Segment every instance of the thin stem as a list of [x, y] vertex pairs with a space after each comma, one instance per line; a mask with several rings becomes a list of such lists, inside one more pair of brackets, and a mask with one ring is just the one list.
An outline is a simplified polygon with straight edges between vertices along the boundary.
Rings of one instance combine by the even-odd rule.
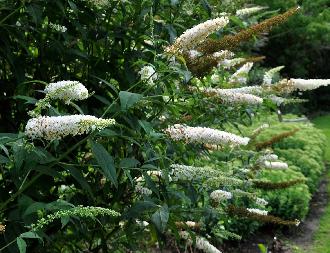
[[11, 245], [16, 242], [17, 238], [14, 239], [7, 244], [1, 248], [0, 247], [0, 252], [4, 251], [3, 250]]
[[23, 6], [23, 3], [21, 6], [8, 15], [0, 21], [0, 25], [1, 24], [4, 22], [13, 15], [20, 10]]

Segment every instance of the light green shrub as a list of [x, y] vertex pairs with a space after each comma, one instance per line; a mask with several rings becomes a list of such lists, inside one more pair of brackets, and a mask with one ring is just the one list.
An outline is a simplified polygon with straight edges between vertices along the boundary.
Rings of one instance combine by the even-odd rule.
[[[307, 185], [303, 184], [300, 184], [286, 189], [281, 189], [274, 191], [263, 191], [262, 194], [265, 199], [269, 201], [269, 205], [271, 209], [270, 213], [274, 215], [279, 215], [288, 219], [295, 219], [293, 218], [303, 219], [306, 215], [308, 211], [309, 207], [309, 203], [311, 196]], [[260, 174], [260, 178], [267, 180], [279, 182], [289, 180], [300, 178], [304, 178], [304, 175], [298, 171], [299, 169], [294, 166], [290, 166], [290, 168], [284, 171], [266, 170]]]

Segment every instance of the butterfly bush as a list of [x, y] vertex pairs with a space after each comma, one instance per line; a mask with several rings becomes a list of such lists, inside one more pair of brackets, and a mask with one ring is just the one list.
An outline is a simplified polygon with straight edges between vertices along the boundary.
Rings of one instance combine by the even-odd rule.
[[247, 211], [253, 214], [261, 215], [266, 216], [268, 215], [268, 211], [255, 208], [247, 208]]
[[[196, 248], [206, 253], [220, 253], [222, 252], [215, 247], [208, 241], [204, 238], [199, 236], [196, 236], [196, 240], [195, 244]], [[185, 239], [190, 246], [191, 244], [192, 246], [193, 242], [189, 233], [185, 231], [181, 231], [180, 234], [181, 238]]]
[[232, 83], [238, 83], [242, 85], [246, 84], [247, 80], [248, 73], [249, 73], [253, 66], [253, 64], [252, 62], [248, 62], [241, 67], [230, 77], [229, 82]]
[[234, 93], [253, 94], [257, 94], [255, 95], [262, 94], [263, 90], [264, 89], [260, 86], [245, 86], [243, 87], [235, 88], [225, 89], [221, 89], [223, 90]]
[[219, 18], [213, 19], [197, 25], [192, 28], [187, 30], [180, 36], [175, 40], [174, 44], [169, 47], [165, 49], [165, 51], [170, 52], [175, 52], [185, 50], [189, 50], [194, 48], [199, 44], [205, 40], [209, 35], [224, 27], [228, 24], [229, 20], [227, 17], [223, 17]]
[[218, 66], [221, 67], [223, 67], [225, 69], [229, 69], [244, 62], [247, 59], [240, 57], [239, 58], [227, 59], [222, 60], [224, 61], [219, 62]]
[[267, 97], [275, 104], [279, 106], [287, 101], [288, 100], [284, 98], [279, 96], [273, 95]]
[[263, 83], [264, 85], [268, 85], [272, 84], [272, 82], [274, 75], [284, 68], [284, 66], [280, 66], [273, 68], [265, 72], [263, 79]]
[[240, 9], [236, 11], [236, 16], [241, 17], [243, 17], [248, 16], [260, 11], [261, 10], [265, 9], [265, 7], [259, 6], [254, 6], [256, 7], [252, 7]]
[[[166, 135], [156, 133], [156, 125], [145, 125], [146, 118], [152, 119], [152, 113], [140, 111], [131, 103], [130, 108], [132, 112], [122, 110], [115, 115], [129, 122], [138, 122], [147, 133], [149, 139], [144, 144], [142, 139], [136, 142], [129, 139], [129, 144], [127, 150], [120, 146], [120, 151], [125, 158], [137, 159], [151, 162], [152, 170], [146, 171], [135, 167], [131, 170], [125, 169], [134, 167], [124, 166], [125, 170], [116, 171], [120, 183], [119, 187], [113, 188], [113, 194], [121, 193], [121, 198], [127, 198], [127, 204], [124, 208], [127, 213], [121, 218], [133, 213], [130, 209], [136, 200], [147, 199], [152, 211], [164, 203], [163, 209], [159, 209], [152, 215], [144, 215], [151, 210], [139, 213], [140, 217], [129, 218], [118, 223], [123, 230], [131, 220], [141, 226], [149, 225], [148, 221], [137, 220], [151, 216], [151, 221], [158, 230], [157, 215], [161, 215], [162, 228], [164, 233], [170, 234], [173, 229], [166, 229], [167, 220], [165, 213], [171, 203], [163, 199], [155, 199], [157, 194], [153, 194], [154, 188], [148, 189], [150, 182], [162, 194], [161, 190], [166, 188], [166, 194], [175, 192], [182, 200], [186, 190], [183, 186], [196, 187], [196, 192], [204, 197], [206, 190], [209, 195], [205, 202], [196, 204], [213, 209], [215, 216], [218, 210], [222, 220], [226, 209], [218, 205], [215, 209], [213, 204], [224, 202], [232, 203], [231, 198], [247, 197], [246, 206], [253, 206], [258, 205], [264, 207], [269, 203], [257, 194], [254, 187], [257, 181], [262, 184], [266, 183], [250, 178], [253, 173], [254, 166], [263, 169], [285, 169], [289, 167], [286, 163], [278, 161], [278, 156], [274, 154], [256, 150], [252, 139], [269, 126], [268, 124], [262, 125], [253, 131], [249, 137], [240, 136], [229, 132], [207, 127], [178, 124], [171, 125], [164, 129], [164, 125], [172, 122], [171, 113], [166, 111], [166, 116], [160, 116], [163, 111], [154, 117], [161, 125], [157, 125]], [[318, 79], [314, 80], [292, 79], [276, 84], [272, 84], [274, 74], [281, 70], [282, 66], [267, 71], [264, 75], [262, 85], [246, 86], [248, 79], [248, 75], [253, 66], [253, 62], [248, 62], [246, 58], [238, 58], [230, 59], [236, 55], [229, 50], [213, 51], [209, 54], [197, 48], [213, 33], [225, 27], [230, 20], [226, 17], [220, 17], [202, 23], [187, 30], [165, 49], [166, 55], [170, 54], [169, 65], [170, 70], [181, 68], [172, 54], [180, 53], [180, 57], [187, 57], [198, 63], [210, 60], [214, 61], [212, 66], [219, 68], [210, 76], [202, 80], [210, 80], [212, 84], [220, 87], [210, 88], [204, 88], [188, 86], [189, 91], [200, 91], [201, 95], [218, 98], [222, 101], [221, 108], [228, 114], [237, 112], [237, 108], [252, 107], [263, 103], [264, 97], [270, 99], [273, 93], [281, 93], [281, 88], [286, 91], [305, 90], [322, 86], [329, 85], [330, 81]], [[61, 139], [65, 137], [86, 134], [96, 130], [101, 130], [115, 124], [115, 120], [99, 118], [89, 115], [43, 116], [38, 115], [27, 122], [25, 129], [25, 135], [32, 139], [41, 138], [51, 141]], [[54, 83], [50, 83], [44, 90], [46, 98], [40, 102], [49, 103], [53, 100], [61, 100], [68, 104], [72, 101], [87, 99], [89, 95], [85, 86], [77, 81], [62, 81]], [[161, 94], [162, 99], [172, 107], [182, 104], [179, 81], [181, 77], [172, 80], [169, 75], [164, 78], [162, 70], [157, 73], [151, 62], [147, 64], [136, 73], [140, 80], [150, 86], [161, 84], [164, 79], [169, 83], [174, 82], [175, 89], [170, 100], [168, 94]], [[107, 214], [118, 217], [120, 213], [98, 208], [82, 208], [64, 212], [60, 212], [40, 220], [37, 224], [32, 226], [34, 230], [38, 230], [51, 222], [55, 219], [75, 215], [85, 217], [95, 216], [99, 214]], [[199, 234], [194, 237], [196, 248], [207, 253], [222, 253], [203, 237]], [[194, 231], [199, 227], [199, 223], [185, 220], [190, 219], [196, 219], [181, 214], [179, 208], [177, 215], [168, 215], [170, 219], [179, 219], [172, 224], [183, 224]], [[240, 17], [245, 17], [263, 9], [265, 7], [254, 7], [237, 10], [236, 15]], [[178, 229], [179, 234], [189, 245], [193, 245], [193, 240], [189, 232]], [[196, 166], [185, 165], [180, 163], [191, 163], [189, 152], [191, 146], [195, 149]], [[171, 141], [198, 144], [204, 145], [183, 145], [183, 152], [175, 149], [176, 145], [170, 145]], [[247, 208], [248, 213], [267, 216], [269, 212], [256, 208]], [[226, 170], [222, 170], [220, 163], [215, 157], [220, 154], [226, 156], [226, 162], [221, 161]], [[227, 79], [231, 67], [240, 65], [246, 63]], [[213, 114], [211, 124], [216, 125], [223, 116]], [[207, 145], [220, 146], [220, 152], [207, 150]], [[95, 6], [104, 7], [109, 1], [94, 1]], [[119, 92], [119, 101], [114, 108], [123, 104], [123, 97]], [[114, 157], [115, 164], [121, 166], [120, 156]], [[225, 80], [225, 84], [235, 88], [221, 88], [222, 80]], [[152, 103], [152, 99], [159, 96], [153, 93], [146, 103]], [[203, 111], [198, 111], [202, 116], [205, 111], [212, 112], [214, 108], [207, 108]], [[164, 154], [155, 150], [162, 150], [160, 141], [164, 141]], [[126, 135], [126, 127], [131, 131], [130, 126], [123, 126], [121, 130]], [[147, 153], [144, 147], [146, 143], [152, 148]], [[236, 148], [227, 153], [226, 145]], [[189, 73], [189, 63], [184, 68], [185, 74]], [[179, 203], [174, 204], [179, 207], [185, 205], [183, 200]], [[138, 98], [136, 94], [130, 93], [132, 100]], [[106, 188], [107, 194], [111, 195], [108, 190], [111, 186], [110, 181]], [[246, 157], [253, 162], [242, 162]], [[106, 165], [111, 167], [110, 157]], [[122, 204], [113, 203], [119, 209]], [[151, 106], [147, 105], [145, 109], [150, 111]], [[148, 96], [149, 88], [143, 95]], [[169, 150], [173, 151], [173, 155], [168, 155]], [[96, 136], [104, 141], [108, 140], [102, 137]], [[202, 221], [204, 217], [199, 217], [198, 221]], [[241, 116], [228, 115], [232, 118]], [[162, 162], [171, 160], [170, 164]], [[166, 86], [164, 93], [170, 88]], [[152, 142], [154, 137], [156, 140], [156, 144]], [[133, 135], [138, 131], [134, 128]], [[120, 193], [123, 189], [128, 192]], [[206, 162], [205, 166], [198, 166]], [[204, 125], [209, 123], [206, 119]], [[213, 151], [216, 156], [211, 156]], [[211, 99], [205, 99], [208, 103]], [[158, 157], [164, 157], [164, 161]], [[212, 163], [212, 167], [206, 165]], [[180, 120], [185, 120], [183, 116]], [[117, 154], [114, 150], [110, 151]], [[87, 157], [91, 151], [88, 151]], [[237, 84], [241, 86], [237, 88]]]
[[143, 195], [148, 196], [152, 194], [152, 192], [149, 188], [145, 187], [141, 186], [143, 185], [138, 184], [137, 186], [136, 184], [135, 191], [137, 193]]
[[151, 86], [154, 85], [154, 81], [158, 79], [157, 74], [155, 70], [152, 66], [146, 65], [148, 66], [144, 66], [139, 72], [140, 76], [141, 76], [141, 80], [145, 82], [149, 85]]
[[294, 83], [292, 84], [295, 90], [296, 89], [302, 91], [304, 91], [316, 89], [323, 86], [327, 86], [330, 85], [330, 79], [295, 79], [291, 78], [290, 80]]
[[257, 197], [256, 200], [256, 204], [259, 205], [264, 206], [268, 205], [268, 201], [265, 200], [265, 199]]
[[188, 52], [188, 56], [192, 59], [198, 58], [198, 57], [202, 56], [202, 53], [196, 50], [189, 50]]
[[68, 115], [66, 116], [55, 116], [51, 117], [47, 116], [40, 116], [36, 118], [31, 118], [27, 123], [25, 129], [25, 133], [28, 137], [33, 138], [43, 138], [47, 140], [52, 140], [61, 139], [66, 136], [70, 135], [74, 136], [76, 135], [80, 135], [91, 132], [95, 130], [101, 130], [116, 123], [113, 119], [104, 119], [98, 118], [94, 116], [88, 115]]
[[234, 57], [235, 54], [232, 52], [228, 50], [220, 50], [222, 51], [214, 52], [212, 55], [213, 57], [221, 59], [226, 59]]
[[270, 161], [264, 161], [263, 164], [265, 168], [270, 169], [286, 169], [288, 168], [288, 164], [284, 162]]
[[170, 166], [171, 172], [170, 170], [171, 181], [184, 181], [201, 180], [212, 177], [216, 177], [224, 175], [222, 174], [224, 173], [219, 170], [210, 168], [211, 167], [200, 167], [190, 166], [178, 164], [173, 164]]
[[49, 26], [49, 27], [55, 31], [59, 32], [64, 33], [67, 31], [67, 28], [64, 26], [57, 24], [51, 23], [50, 21]]
[[197, 143], [218, 144], [247, 145], [249, 141], [249, 137], [241, 137], [237, 135], [223, 131], [215, 129], [204, 127], [191, 127], [179, 124], [175, 124], [175, 125], [168, 127], [165, 131], [172, 139], [177, 141], [181, 140], [185, 140], [187, 142], [191, 143], [195, 142]]
[[70, 217], [74, 216], [86, 218], [90, 218], [94, 219], [96, 217], [100, 215], [103, 216], [110, 216], [117, 217], [121, 215], [117, 212], [111, 209], [101, 207], [87, 206], [88, 207], [79, 206], [66, 210], [61, 210], [56, 212], [52, 214], [47, 215], [46, 217], [39, 220], [38, 221], [38, 222], [31, 225], [32, 231], [39, 231], [39, 230], [53, 222], [54, 220], [59, 219], [66, 217]]
[[221, 190], [216, 190], [212, 192], [211, 191], [210, 197], [212, 200], [219, 203], [220, 202], [223, 200], [227, 200], [232, 198], [232, 196], [233, 196], [231, 192], [229, 192]]
[[62, 100], [67, 104], [69, 104], [73, 99], [73, 101], [78, 100], [82, 100], [87, 99], [89, 95], [88, 91], [84, 85], [77, 81], [61, 81], [53, 83], [49, 83], [44, 90], [45, 94], [46, 92], [46, 97], [50, 99], [50, 100], [54, 100], [57, 99]]
[[278, 160], [278, 156], [275, 154], [267, 154], [262, 156], [257, 160], [261, 163], [262, 163], [266, 161], [274, 161]]
[[[262, 104], [264, 100], [260, 97], [251, 94], [247, 94], [242, 92], [237, 92], [237, 90], [231, 91], [233, 90], [228, 89], [208, 88], [201, 88], [200, 91], [210, 96], [218, 97], [219, 98], [224, 102], [230, 104], [239, 104], [244, 103], [254, 105]], [[250, 90], [252, 89], [248, 89], [246, 90]]]

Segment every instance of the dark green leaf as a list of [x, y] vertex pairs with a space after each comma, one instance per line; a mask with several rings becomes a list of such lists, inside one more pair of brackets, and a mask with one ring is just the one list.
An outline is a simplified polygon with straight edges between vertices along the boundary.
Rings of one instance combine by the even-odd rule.
[[3, 164], [9, 162], [9, 159], [6, 157], [2, 155], [0, 155], [0, 163]]
[[90, 195], [92, 198], [93, 196], [92, 190], [91, 188], [87, 181], [84, 177], [82, 173], [80, 171], [73, 167], [68, 167], [67, 169], [73, 177], [81, 186], [83, 190], [87, 191]]
[[55, 211], [65, 209], [69, 209], [74, 207], [74, 205], [64, 200], [58, 199], [60, 200], [54, 201], [52, 202], [47, 204], [45, 208], [46, 210], [51, 211]]
[[150, 211], [154, 210], [157, 206], [154, 202], [148, 201], [141, 201], [139, 202], [138, 202], [129, 209], [124, 216], [126, 218], [135, 218], [143, 214], [144, 211]]
[[137, 167], [140, 163], [139, 161], [133, 158], [125, 158], [121, 160], [119, 166], [122, 168], [133, 168]]
[[18, 96], [13, 96], [14, 99], [18, 99], [25, 100], [25, 103], [28, 104], [35, 104], [38, 100], [32, 97], [20, 95], [16, 95]]
[[63, 228], [69, 223], [70, 219], [70, 217], [68, 216], [63, 216], [65, 217], [61, 217], [61, 221], [62, 227]]
[[20, 237], [16, 237], [18, 238], [16, 239], [19, 250], [20, 253], [26, 253], [26, 249], [27, 245], [24, 239]]
[[161, 207], [152, 215], [151, 220], [156, 227], [158, 231], [162, 233], [165, 231], [169, 217], [169, 212], [168, 207], [165, 203], [165, 205]]
[[114, 187], [118, 187], [117, 176], [113, 158], [101, 144], [93, 142], [92, 143], [91, 141], [93, 154], [101, 168], [103, 173], [106, 177], [108, 179], [116, 186]]
[[25, 211], [23, 215], [24, 216], [26, 216], [33, 213], [37, 212], [37, 211], [45, 208], [46, 206], [46, 204], [42, 202], [35, 202], [31, 204]]
[[119, 94], [121, 105], [121, 110], [125, 111], [126, 110], [133, 106], [136, 103], [142, 99], [144, 97], [141, 94], [133, 93], [125, 91], [120, 91]]
[[37, 233], [30, 231], [28, 232], [23, 233], [19, 236], [22, 238], [38, 239], [42, 239], [41, 238]]

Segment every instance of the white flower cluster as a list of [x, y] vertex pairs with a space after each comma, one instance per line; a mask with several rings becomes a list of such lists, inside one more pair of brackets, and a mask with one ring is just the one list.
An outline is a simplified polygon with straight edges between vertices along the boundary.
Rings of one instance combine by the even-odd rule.
[[240, 68], [230, 77], [229, 82], [231, 83], [235, 83], [246, 84], [247, 80], [247, 77], [249, 72], [253, 66], [253, 63], [251, 62], [249, 62], [245, 64]]
[[175, 124], [175, 125], [168, 127], [165, 131], [172, 139], [177, 141], [182, 140], [189, 142], [203, 143], [210, 144], [224, 144], [243, 145], [247, 145], [250, 139], [246, 137], [241, 137], [234, 134], [219, 130], [210, 128], [202, 127], [191, 127], [184, 125], [179, 124]]
[[276, 161], [278, 160], [278, 156], [275, 154], [266, 154], [264, 155], [260, 157], [259, 156], [258, 162], [260, 163], [264, 163], [266, 161]]
[[226, 89], [224, 90], [229, 91], [234, 93], [238, 93], [253, 94], [261, 94], [263, 90], [263, 88], [259, 86], [247, 86], [243, 87], [235, 88]]
[[202, 54], [202, 53], [196, 50], [190, 50], [188, 51], [188, 55], [191, 59], [195, 59], [203, 55]]
[[135, 220], [137, 224], [141, 227], [147, 227], [149, 224], [150, 223], [146, 221], [142, 221], [138, 219]]
[[219, 170], [213, 169], [209, 167], [198, 167], [183, 165], [177, 164], [173, 164], [170, 166], [171, 170], [170, 175], [171, 181], [185, 181], [200, 180], [205, 179], [211, 177], [216, 177], [221, 176], [224, 174]]
[[223, 200], [227, 200], [232, 198], [232, 196], [233, 196], [231, 192], [229, 192], [221, 190], [216, 190], [212, 192], [211, 191], [210, 197], [212, 200], [218, 203], [219, 203]]
[[268, 215], [268, 211], [255, 208], [247, 208], [247, 210], [248, 212], [256, 214], [261, 215], [267, 216]]
[[139, 194], [148, 196], [152, 194], [152, 191], [148, 188], [141, 186], [143, 185], [137, 184], [135, 187], [135, 192], [139, 193]]
[[[162, 173], [163, 172], [154, 170], [152, 171], [147, 171], [147, 174], [151, 177], [155, 177], [160, 178], [162, 177]], [[139, 183], [145, 181], [145, 180], [143, 176], [138, 177], [134, 178], [135, 182]]]
[[157, 80], [158, 77], [155, 70], [152, 66], [146, 65], [138, 72], [140, 74], [142, 82], [143, 81], [144, 81], [151, 86], [153, 85], [155, 80]]
[[275, 74], [284, 68], [284, 66], [280, 66], [273, 68], [265, 72], [263, 79], [263, 84], [266, 85], [270, 85], [272, 84], [272, 80]]
[[255, 105], [262, 104], [264, 100], [260, 97], [250, 94], [243, 93], [237, 92], [237, 90], [232, 91], [231, 89], [208, 88], [207, 88], [201, 88], [200, 90], [207, 95], [219, 97], [223, 102], [230, 104], [248, 104]]
[[186, 221], [185, 223], [188, 227], [193, 228], [195, 228], [197, 225], [197, 223], [192, 221]]
[[273, 95], [272, 95], [268, 97], [270, 100], [278, 106], [279, 106], [287, 100], [285, 98]]
[[270, 169], [286, 169], [288, 168], [288, 164], [284, 162], [279, 162], [273, 161], [275, 162], [269, 161], [264, 161], [264, 163], [263, 164], [265, 168]]
[[222, 17], [220, 18], [212, 19], [197, 25], [192, 28], [187, 30], [180, 36], [175, 40], [174, 44], [166, 49], [167, 52], [176, 52], [182, 50], [189, 50], [194, 48], [200, 43], [206, 39], [209, 35], [224, 27], [228, 24], [229, 20], [227, 17]]
[[324, 86], [330, 85], [330, 79], [292, 79], [292, 78], [289, 80], [293, 82], [293, 84], [292, 84], [295, 89], [302, 91], [311, 90]]
[[220, 80], [220, 75], [216, 73], [213, 73], [210, 78], [211, 83], [215, 84], [219, 84]]
[[266, 206], [268, 203], [265, 199], [257, 197], [256, 200], [256, 204], [259, 205]]
[[216, 52], [212, 54], [214, 58], [223, 59], [231, 58], [234, 57], [235, 54], [232, 52], [228, 50], [220, 50], [222, 51]]
[[72, 100], [83, 100], [88, 98], [88, 91], [84, 85], [77, 81], [71, 81], [67, 80], [69, 81], [61, 81], [53, 83], [49, 83], [44, 90], [44, 91], [47, 95], [45, 96], [49, 99], [58, 99], [63, 100], [68, 104]]
[[101, 8], [103, 8], [109, 6], [111, 2], [110, 0], [85, 0], [96, 7]]
[[43, 138], [47, 140], [51, 140], [60, 139], [66, 136], [71, 135], [79, 135], [90, 132], [94, 130], [100, 130], [114, 124], [116, 122], [112, 119], [101, 119], [94, 116], [86, 115], [69, 115], [67, 116], [55, 116], [51, 117], [47, 116], [40, 116], [35, 118], [31, 118], [27, 123], [25, 130], [26, 135], [32, 138]]
[[261, 10], [265, 9], [265, 7], [259, 6], [254, 6], [256, 7], [252, 7], [240, 9], [236, 11], [236, 16], [241, 17], [243, 17], [251, 15]]
[[[219, 250], [204, 238], [199, 236], [196, 236], [196, 248], [206, 253], [221, 253], [221, 251]], [[181, 238], [185, 239], [190, 246], [193, 242], [189, 233], [185, 231], [181, 231], [180, 234]]]
[[49, 26], [50, 28], [58, 32], [65, 33], [67, 30], [68, 29], [64, 26], [58, 25], [60, 24], [55, 24], [51, 22], [50, 21]]
[[220, 62], [218, 66], [225, 68], [223, 69], [228, 69], [232, 68], [232, 67], [240, 64], [246, 60], [245, 58], [236, 58], [232, 59], [226, 59]]

